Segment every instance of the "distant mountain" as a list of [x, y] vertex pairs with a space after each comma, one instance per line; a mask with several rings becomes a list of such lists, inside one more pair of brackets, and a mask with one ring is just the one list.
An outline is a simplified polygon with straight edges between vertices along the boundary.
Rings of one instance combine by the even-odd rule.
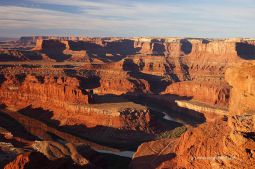
[[0, 37], [0, 41], [3, 41], [1, 42], [6, 41], [15, 41], [19, 40], [19, 38], [15, 38], [7, 37]]

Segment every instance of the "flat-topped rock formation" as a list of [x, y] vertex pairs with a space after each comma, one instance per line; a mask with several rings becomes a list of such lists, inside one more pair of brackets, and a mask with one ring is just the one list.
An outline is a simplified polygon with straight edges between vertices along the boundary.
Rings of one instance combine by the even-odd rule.
[[[131, 159], [127, 159], [117, 156], [102, 156], [103, 151], [114, 154], [117, 152], [136, 151], [129, 168], [202, 168], [206, 166], [220, 168], [247, 168], [254, 165], [254, 99], [254, 78], [255, 40], [239, 38], [227, 39], [187, 38], [169, 37], [132, 37], [128, 38], [116, 37], [93, 38], [89, 37], [73, 37], [39, 36], [37, 37], [23, 37], [16, 41], [0, 43], [0, 141], [19, 148], [20, 153], [5, 151], [4, 156], [9, 154], [11, 158], [6, 158], [4, 164], [8, 167], [29, 164], [34, 165], [33, 156], [50, 165], [55, 164], [63, 165], [62, 160], [67, 159], [67, 164], [73, 167], [108, 167], [114, 163], [106, 162], [101, 165], [97, 158], [106, 158], [106, 161], [112, 159], [117, 165], [124, 161], [126, 169]], [[77, 144], [85, 144], [102, 153], [96, 153], [92, 150], [82, 150], [77, 149]], [[36, 151], [31, 145], [37, 145]], [[81, 164], [84, 159], [86, 166]], [[34, 142], [39, 139], [43, 142]], [[73, 166], [72, 161], [78, 165]]]
[[[67, 50], [76, 51], [80, 51], [85, 50], [88, 54], [95, 55], [101, 54], [102, 56], [108, 53], [114, 55], [112, 56], [119, 54], [120, 56], [125, 55], [134, 55], [138, 54], [147, 55], [170, 55], [170, 57], [179, 57], [187, 55], [187, 60], [194, 63], [196, 61], [201, 62], [203, 67], [205, 57], [208, 57], [208, 62], [218, 62], [222, 59], [222, 64], [231, 61], [235, 61], [239, 57], [247, 59], [254, 57], [254, 40], [245, 40], [241, 39], [233, 40], [218, 40], [196, 39], [174, 39], [170, 40], [166, 39], [146, 39], [148, 40], [120, 38], [118, 39], [115, 38], [111, 39], [89, 38], [81, 40], [63, 40], [60, 38], [51, 38], [49, 39], [37, 39], [36, 44], [34, 50], [42, 50], [45, 52], [50, 52], [52, 48], [58, 47], [57, 49], [61, 51]], [[227, 55], [223, 58], [220, 56]]]

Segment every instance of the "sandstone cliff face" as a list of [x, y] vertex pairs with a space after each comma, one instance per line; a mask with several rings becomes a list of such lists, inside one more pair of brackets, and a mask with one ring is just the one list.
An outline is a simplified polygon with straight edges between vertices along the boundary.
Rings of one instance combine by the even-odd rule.
[[10, 49], [0, 49], [0, 60], [1, 62], [18, 61], [29, 61], [33, 60], [35, 61], [42, 60], [42, 57], [40, 53], [38, 53], [30, 51], [21, 51]]
[[137, 90], [141, 86], [137, 85], [136, 85], [129, 80], [130, 76], [127, 73], [118, 71], [110, 70], [105, 70], [100, 71], [97, 71], [98, 76], [99, 74], [100, 80], [100, 86], [94, 89], [94, 92], [97, 94], [111, 94], [120, 95]]
[[79, 87], [79, 81], [74, 78], [62, 77], [44, 76], [46, 77], [26, 75], [24, 76], [21, 75], [18, 79], [14, 77], [6, 77], [6, 81], [1, 85], [1, 102], [13, 102], [13, 98], [16, 98], [16, 104], [22, 104], [22, 102], [34, 102], [48, 103], [53, 103], [61, 105], [68, 104], [88, 104], [88, 94], [83, 93], [87, 91], [82, 91]]
[[[158, 119], [145, 107], [123, 99], [125, 97], [139, 98], [135, 101], [147, 100], [172, 111], [177, 117], [186, 116], [185, 122], [189, 122], [196, 118], [203, 122], [205, 117], [208, 122], [188, 131], [179, 139], [173, 140], [167, 139], [143, 144], [138, 150], [131, 165], [131, 168], [161, 168], [202, 168], [206, 166], [213, 166], [220, 168], [242, 168], [253, 166], [254, 159], [254, 65], [237, 65], [241, 61], [255, 58], [255, 40], [236, 39], [232, 40], [190, 39], [172, 38], [112, 38], [60, 37], [24, 37], [20, 41], [25, 44], [36, 44], [32, 51], [18, 50], [20, 44], [0, 51], [0, 61], [27, 61], [28, 65], [13, 66], [3, 65], [0, 70], [4, 75], [0, 76], [0, 102], [20, 110], [22, 114], [8, 113], [33, 133], [43, 136], [47, 139], [52, 138], [46, 133], [50, 132], [69, 142], [84, 141], [80, 138], [58, 130], [60, 128], [95, 141], [103, 141], [108, 144], [123, 143], [129, 145], [143, 141], [151, 140]], [[20, 74], [22, 71], [26, 76], [7, 76], [7, 74]], [[42, 128], [43, 132], [33, 128], [29, 124]], [[221, 119], [223, 115], [228, 117], [228, 122]], [[221, 116], [216, 116], [214, 111], [218, 112]], [[37, 63], [40, 61], [47, 61], [47, 63]], [[201, 116], [200, 112], [209, 114]], [[225, 111], [229, 105], [229, 112]], [[233, 65], [235, 68], [227, 69]], [[56, 76], [46, 75], [50, 73]], [[226, 79], [224, 79], [226, 68]], [[41, 76], [28, 75], [37, 74]], [[93, 74], [91, 77], [86, 74]], [[179, 101], [175, 99], [185, 99]], [[208, 121], [213, 116], [212, 120]]]
[[[191, 67], [201, 66], [201, 70], [204, 67], [217, 66], [215, 67], [225, 66], [230, 63], [233, 63], [241, 58], [246, 59], [250, 59], [254, 58], [254, 40], [245, 40], [241, 39], [233, 40], [218, 40], [196, 39], [164, 38], [154, 39], [156, 38], [133, 38], [129, 39], [125, 38], [102, 38], [72, 37], [22, 37], [20, 42], [36, 44], [33, 50], [40, 51], [48, 55], [57, 61], [61, 61], [71, 59], [81, 54], [77, 51], [85, 51], [86, 53], [85, 57], [91, 57], [89, 58], [98, 57], [105, 61], [109, 60], [113, 61], [122, 59], [123, 55], [137, 55], [137, 54], [147, 56], [151, 55], [158, 56], [166, 56], [172, 58], [179, 58], [183, 56], [186, 56], [185, 60], [187, 65]], [[107, 54], [117, 57], [111, 58], [107, 57]], [[64, 49], [68, 54], [63, 54]], [[214, 64], [216, 63], [221, 63], [221, 65]], [[55, 55], [59, 55], [62, 54], [62, 57]]]
[[[226, 80], [234, 87], [231, 91], [228, 122], [226, 122], [221, 119], [204, 124], [196, 128], [191, 129], [182, 135], [179, 139], [175, 140], [167, 139], [154, 142], [145, 143], [141, 145], [135, 155], [131, 164], [131, 168], [210, 168], [253, 168], [255, 163], [254, 153], [255, 148], [254, 131], [254, 115], [253, 111], [255, 110], [254, 104], [249, 104], [255, 92], [251, 89], [255, 76], [254, 71], [255, 69], [253, 64], [243, 64], [243, 65], [228, 69], [226, 75]], [[244, 105], [247, 100], [247, 104], [244, 108]]]
[[255, 89], [255, 83], [254, 79], [255, 73], [255, 69], [254, 64], [250, 63], [246, 63], [244, 64], [236, 67], [232, 69], [228, 69], [225, 76], [230, 85], [233, 86], [233, 87], [231, 91], [231, 97], [236, 99], [231, 99], [230, 106], [230, 112], [232, 112], [236, 114], [254, 113], [253, 110], [255, 110], [255, 102], [254, 104], [255, 96], [254, 97]]
[[[237, 63], [244, 59], [253, 59], [255, 58], [254, 47], [247, 42], [231, 41], [211, 41], [213, 42], [208, 42], [204, 43], [200, 42], [192, 43], [192, 49], [191, 53], [187, 55], [186, 60], [186, 62], [190, 69], [189, 73], [190, 73], [191, 78], [196, 78], [198, 73], [196, 72], [199, 71], [200, 75], [216, 77], [222, 76], [226, 69], [228, 67]], [[248, 47], [252, 48], [250, 50], [246, 50], [246, 48], [250, 48]], [[247, 53], [244, 51], [250, 51], [251, 53]], [[253, 40], [248, 42], [253, 43]]]
[[165, 58], [163, 57], [148, 56], [144, 57], [142, 56], [138, 56], [136, 57], [132, 57], [132, 62], [137, 65], [137, 69], [142, 72], [148, 74], [161, 76], [166, 75], [169, 68], [168, 69], [168, 64]]
[[163, 94], [172, 94], [187, 97], [187, 98], [196, 100], [204, 102], [210, 104], [210, 105], [227, 106], [229, 102], [230, 88], [227, 84], [219, 82], [212, 82], [192, 81], [186, 81], [184, 82], [180, 82], [174, 83], [167, 87]]
[[230, 137], [237, 146], [244, 147], [243, 150], [244, 152], [244, 148], [248, 156], [249, 156], [253, 163], [255, 162], [254, 155], [255, 157], [255, 141], [254, 137], [255, 137], [254, 133], [255, 129], [255, 106], [254, 102], [255, 96], [254, 98], [255, 89], [254, 91], [255, 75], [255, 65], [254, 61], [249, 63], [244, 63], [227, 70], [226, 75], [226, 79], [233, 87], [231, 93], [231, 98], [229, 110], [231, 115], [229, 121], [229, 126], [232, 128]]
[[[147, 110], [145, 107], [137, 106], [126, 101], [123, 105], [121, 103], [105, 104], [103, 103], [106, 102], [111, 101], [111, 97], [106, 96], [112, 93], [119, 95], [135, 90], [134, 84], [125, 79], [122, 84], [123, 79], [112, 81], [108, 78], [103, 81], [103, 77], [100, 82], [104, 84], [99, 88], [94, 89], [95, 94], [103, 94], [98, 98], [105, 98], [102, 102], [102, 104], [97, 104], [93, 105], [93, 98], [90, 92], [83, 88], [84, 83], [74, 77], [54, 76], [47, 75], [45, 76], [23, 75], [17, 75], [15, 76], [8, 76], [2, 77], [3, 81], [0, 88], [0, 101], [4, 104], [19, 109], [28, 108], [29, 115], [36, 117], [40, 116], [41, 120], [57, 120], [62, 125], [83, 125], [87, 127], [94, 127], [98, 125], [109, 127], [133, 130], [148, 131], [151, 122], [151, 118], [144, 118]], [[125, 118], [122, 112], [125, 107], [125, 103], [128, 106], [136, 106], [130, 114], [134, 120], [133, 122]], [[126, 87], [122, 89], [118, 89], [120, 84], [124, 85], [130, 84], [130, 88]], [[41, 109], [45, 111], [43, 114], [36, 115], [37, 109]], [[29, 112], [29, 105], [31, 109]], [[126, 114], [128, 118], [130, 116]]]
[[62, 37], [36, 37], [29, 40], [37, 40], [36, 46], [32, 52], [31, 57], [28, 57], [28, 54], [8, 54], [7, 59], [4, 53], [1, 58], [5, 61], [14, 56], [18, 56], [14, 58], [15, 61], [38, 60], [56, 61], [60, 62], [65, 61], [74, 61], [83, 62], [86, 64], [97, 64], [114, 63], [114, 67], [119, 67], [119, 71], [124, 63], [125, 64], [126, 60], [131, 60], [135, 65], [128, 70], [122, 69], [126, 71], [138, 70], [146, 74], [151, 74], [161, 76], [169, 76], [170, 81], [174, 82], [194, 80], [203, 80], [214, 82], [223, 80], [225, 71], [228, 66], [234, 65], [238, 62], [244, 59], [255, 59], [255, 46], [254, 40], [237, 39], [231, 40], [188, 39], [174, 38], [133, 38], [129, 39], [121, 38], [85, 38], [80, 37], [74, 38]]
[[[227, 106], [229, 101], [229, 95], [230, 88], [226, 83], [224, 79], [224, 72], [229, 66], [234, 65], [243, 60], [248, 58], [253, 59], [255, 58], [254, 50], [253, 41], [248, 41], [248, 42], [240, 40], [230, 41], [224, 40], [215, 41], [197, 40], [188, 40], [184, 46], [181, 42], [170, 42], [169, 45], [168, 59], [167, 60], [174, 75], [173, 78], [176, 81], [182, 81], [179, 83], [174, 83], [169, 85], [163, 93], [166, 94], [174, 94], [182, 96], [190, 97], [194, 99], [199, 101], [208, 103], [212, 105]], [[244, 51], [251, 51], [248, 53]]]
[[42, 50], [43, 43], [43, 39], [37, 39], [36, 42], [36, 44], [34, 48], [32, 49], [35, 50]]
[[152, 54], [152, 46], [150, 42], [135, 42], [134, 46], [140, 49], [140, 53], [145, 54]]

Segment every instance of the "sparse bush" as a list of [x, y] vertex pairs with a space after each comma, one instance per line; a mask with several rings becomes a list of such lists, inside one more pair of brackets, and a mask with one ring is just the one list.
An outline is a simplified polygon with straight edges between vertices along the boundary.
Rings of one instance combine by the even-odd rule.
[[160, 133], [156, 136], [157, 139], [170, 138], [175, 138], [180, 137], [183, 133], [187, 131], [187, 128], [184, 126], [180, 126], [182, 127], [176, 127], [175, 129], [167, 131]]

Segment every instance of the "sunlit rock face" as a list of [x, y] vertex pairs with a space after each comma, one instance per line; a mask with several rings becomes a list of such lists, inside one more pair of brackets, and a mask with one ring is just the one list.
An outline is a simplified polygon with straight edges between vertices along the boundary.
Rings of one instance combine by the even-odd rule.
[[169, 85], [163, 93], [180, 95], [181, 96], [191, 97], [196, 100], [200, 100], [209, 104], [214, 105], [218, 105], [227, 106], [229, 102], [230, 88], [227, 84], [215, 81], [216, 82], [212, 82], [192, 81], [187, 81], [183, 82], [180, 82], [174, 83], [171, 85]]
[[145, 143], [140, 146], [135, 154], [132, 162], [130, 166], [132, 168], [145, 168], [149, 166], [149, 168], [219, 168], [247, 168], [254, 167], [255, 162], [254, 153], [255, 148], [254, 131], [255, 116], [254, 111], [255, 111], [254, 102], [254, 91], [252, 88], [255, 77], [254, 71], [255, 71], [254, 63], [245, 63], [228, 69], [227, 69], [225, 77], [227, 82], [232, 86], [231, 90], [228, 120], [228, 122], [218, 119], [217, 121], [204, 124], [196, 128], [190, 130], [184, 133], [178, 140], [168, 139]]
[[[77, 37], [50, 37], [24, 37], [16, 42], [4, 44], [0, 43], [0, 141], [4, 141], [3, 148], [21, 146], [16, 152], [8, 151], [10, 158], [5, 161], [8, 167], [33, 163], [33, 157], [50, 164], [58, 164], [62, 166], [62, 156], [68, 155], [68, 165], [74, 162], [80, 165], [83, 162], [100, 164], [97, 160], [102, 158], [85, 149], [76, 151], [77, 144], [85, 144], [97, 150], [109, 150], [113, 151], [131, 150], [136, 152], [129, 168], [247, 168], [254, 167], [254, 104], [255, 87], [254, 80], [254, 64], [251, 60], [255, 60], [255, 41], [250, 39], [229, 39], [155, 38], [144, 37], [132, 38], [99, 38]], [[30, 148], [37, 144], [41, 145], [35, 149], [43, 154], [27, 153], [27, 146]], [[118, 165], [122, 163], [123, 158], [115, 157]], [[34, 142], [41, 139], [53, 142]], [[130, 161], [124, 159], [126, 167]], [[69, 143], [75, 144], [70, 148]], [[53, 158], [61, 155], [60, 159]], [[112, 165], [107, 163], [107, 167]]]
[[235, 112], [237, 114], [243, 114], [248, 113], [246, 114], [252, 113], [255, 108], [255, 105], [253, 101], [255, 98], [254, 94], [255, 92], [255, 67], [254, 63], [250, 62], [248, 62], [243, 64], [235, 66], [234, 68], [226, 70], [226, 76], [225, 74], [226, 79], [229, 83], [233, 87], [231, 91], [231, 97], [235, 98], [236, 99], [231, 99], [230, 106], [230, 110], [231, 112]]
[[[88, 104], [88, 95], [84, 94], [84, 92], [79, 87], [79, 82], [77, 79], [69, 77], [40, 76], [24, 75], [17, 75], [16, 77], [10, 76], [6, 76], [4, 81], [1, 86], [1, 96], [2, 102], [13, 102], [13, 105], [18, 104], [22, 104], [22, 102], [30, 102], [50, 104], [56, 102], [56, 104], [63, 105], [68, 103], [77, 104]], [[14, 102], [13, 98], [16, 98]]]

